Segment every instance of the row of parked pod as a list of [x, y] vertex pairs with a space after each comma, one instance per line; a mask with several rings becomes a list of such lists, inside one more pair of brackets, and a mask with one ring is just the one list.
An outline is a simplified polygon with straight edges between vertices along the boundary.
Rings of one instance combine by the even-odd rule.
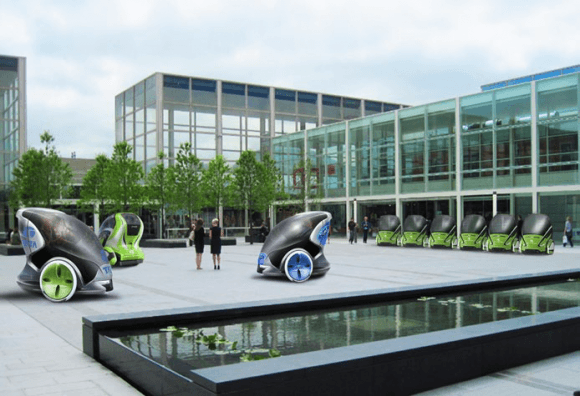
[[434, 248], [458, 248], [464, 250], [509, 251], [524, 253], [538, 253], [553, 254], [554, 250], [553, 229], [549, 216], [542, 214], [529, 214], [522, 223], [516, 216], [507, 214], [497, 214], [488, 224], [483, 216], [474, 214], [465, 217], [461, 223], [459, 237], [457, 237], [457, 227], [455, 218], [447, 215], [438, 215], [430, 222], [424, 217], [420, 215], [409, 215], [402, 224], [397, 216], [391, 215], [384, 215], [379, 218], [379, 229], [376, 239], [377, 245], [384, 246], [420, 246]]

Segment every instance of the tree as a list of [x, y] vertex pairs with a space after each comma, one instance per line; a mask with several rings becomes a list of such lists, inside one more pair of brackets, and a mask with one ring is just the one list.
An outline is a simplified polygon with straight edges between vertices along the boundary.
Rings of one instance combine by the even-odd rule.
[[114, 145], [112, 157], [106, 171], [106, 181], [107, 185], [106, 189], [109, 194], [110, 209], [115, 212], [122, 211], [138, 211], [144, 201], [144, 189], [141, 183], [144, 177], [143, 167], [129, 156], [132, 152], [132, 147], [126, 142], [121, 142]]
[[182, 143], [179, 148], [176, 158], [174, 172], [175, 170], [175, 191], [176, 197], [174, 201], [176, 209], [185, 209], [191, 219], [193, 214], [202, 209], [205, 203], [205, 197], [204, 193], [201, 189], [201, 179], [203, 170], [203, 166], [200, 160], [193, 154], [191, 144], [189, 143]]
[[219, 155], [208, 163], [208, 169], [203, 172], [203, 184], [207, 199], [212, 206], [215, 207], [216, 213], [218, 213], [220, 205], [221, 207], [230, 195], [231, 182], [232, 177], [229, 166], [221, 155]]
[[[95, 213], [98, 214], [102, 212], [106, 214], [106, 203], [109, 197], [109, 192], [106, 190], [109, 184], [107, 180], [108, 170], [111, 161], [105, 154], [99, 154], [96, 158], [96, 163], [85, 175], [82, 182], [79, 204], [82, 207], [91, 211], [95, 210]], [[93, 208], [95, 203], [99, 204], [96, 210]]]
[[175, 174], [173, 166], [166, 167], [164, 161], [165, 155], [162, 151], [158, 153], [159, 164], [153, 167], [147, 176], [146, 180], [149, 202], [148, 200], [148, 205], [152, 210], [160, 211], [161, 227], [161, 235], [163, 235], [165, 218], [165, 211], [168, 206], [173, 206], [172, 203], [175, 197]]
[[[247, 209], [251, 215], [254, 210], [258, 211], [262, 211], [266, 210], [276, 197], [276, 189], [278, 186], [279, 174], [272, 160], [268, 154], [264, 156], [265, 163], [257, 161], [255, 152], [248, 150], [241, 153], [240, 157], [236, 163], [237, 167], [234, 170], [234, 185], [236, 188], [235, 192], [237, 196], [237, 206], [243, 209]], [[250, 243], [253, 244], [253, 222], [250, 221]]]
[[10, 184], [11, 191], [10, 200], [10, 205], [15, 208], [22, 206], [30, 206], [51, 207], [64, 193], [71, 183], [72, 179], [72, 170], [69, 164], [65, 163], [58, 155], [56, 149], [53, 144], [54, 138], [47, 130], [41, 136], [41, 141], [45, 146], [44, 150], [39, 150], [32, 148], [22, 155], [19, 161], [18, 166], [13, 172], [14, 178]]

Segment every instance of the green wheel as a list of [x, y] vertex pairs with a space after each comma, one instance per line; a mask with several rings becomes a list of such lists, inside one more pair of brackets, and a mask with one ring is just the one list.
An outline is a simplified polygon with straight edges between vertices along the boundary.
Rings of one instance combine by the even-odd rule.
[[69, 300], [75, 293], [77, 286], [77, 277], [73, 265], [70, 261], [63, 258], [53, 258], [46, 263], [41, 271], [40, 280], [40, 287], [43, 294], [46, 298], [53, 302], [63, 302]]

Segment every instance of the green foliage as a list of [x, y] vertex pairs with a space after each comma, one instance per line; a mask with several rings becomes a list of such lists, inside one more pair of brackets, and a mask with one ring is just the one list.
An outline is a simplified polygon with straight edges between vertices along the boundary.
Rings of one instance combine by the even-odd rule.
[[276, 198], [281, 185], [280, 180], [280, 174], [274, 162], [268, 154], [265, 155], [263, 161], [259, 162], [256, 158], [255, 152], [248, 150], [241, 153], [240, 157], [236, 163], [238, 165], [234, 170], [234, 181], [236, 201], [238, 207], [242, 209], [247, 209], [251, 212], [255, 210], [260, 211], [266, 210]]
[[229, 166], [220, 154], [208, 163], [208, 169], [203, 172], [202, 183], [209, 205], [213, 206], [218, 214], [218, 208], [228, 201], [228, 199], [231, 195], [231, 188], [232, 174]]
[[62, 161], [57, 154], [56, 148], [52, 145], [54, 139], [47, 130], [41, 136], [41, 142], [45, 144], [45, 150], [39, 150], [32, 148], [25, 152], [19, 160], [18, 166], [13, 172], [14, 179], [10, 184], [11, 193], [10, 196], [10, 207], [17, 208], [21, 206], [50, 207], [60, 198], [64, 195], [72, 180], [72, 170], [69, 164]]
[[[253, 348], [242, 350], [237, 350], [238, 341], [231, 342], [219, 333], [215, 333], [211, 335], [205, 335], [203, 329], [197, 331], [184, 327], [169, 326], [159, 331], [171, 333], [172, 337], [177, 338], [189, 338], [194, 340], [196, 344], [200, 344], [205, 346], [211, 351], [216, 354], [222, 355], [231, 354], [240, 354], [240, 362], [248, 362], [280, 357], [281, 353], [278, 349]], [[229, 346], [229, 350], [218, 350], [218, 345]]]
[[144, 202], [144, 188], [141, 183], [144, 177], [144, 172], [142, 166], [130, 157], [133, 148], [126, 142], [121, 142], [114, 145], [112, 157], [106, 171], [106, 179], [109, 203], [111, 212], [127, 211], [138, 211], [142, 206]]
[[173, 202], [175, 209], [185, 209], [192, 219], [193, 214], [201, 210], [206, 203], [205, 193], [202, 189], [202, 181], [203, 166], [201, 162], [194, 154], [190, 143], [182, 143], [177, 154], [175, 164], [175, 199]]
[[81, 198], [78, 203], [82, 209], [92, 212], [95, 202], [99, 204], [98, 208], [95, 213], [106, 213], [106, 204], [109, 194], [107, 190], [108, 184], [107, 180], [108, 170], [111, 161], [104, 153], [96, 156], [96, 163], [86, 174], [83, 179], [81, 191]]
[[161, 162], [152, 168], [146, 178], [146, 186], [148, 198], [147, 206], [153, 210], [161, 210], [160, 218], [162, 219], [161, 230], [161, 235], [163, 235], [164, 225], [165, 211], [168, 206], [175, 206], [172, 201], [176, 198], [175, 189], [175, 170], [173, 166], [166, 167], [164, 161], [165, 156], [163, 152], [159, 152], [158, 157]]

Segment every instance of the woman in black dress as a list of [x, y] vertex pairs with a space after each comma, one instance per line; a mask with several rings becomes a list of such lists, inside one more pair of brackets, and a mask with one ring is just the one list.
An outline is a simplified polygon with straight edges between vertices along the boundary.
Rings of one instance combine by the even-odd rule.
[[194, 242], [196, 253], [196, 262], [197, 270], [202, 269], [201, 264], [202, 256], [204, 248], [204, 235], [203, 220], [198, 218], [194, 232]]
[[[212, 227], [210, 228], [209, 235], [211, 243], [211, 252], [214, 265], [214, 271], [215, 269], [219, 270], [220, 268], [221, 241], [221, 236], [223, 236], [223, 232], [219, 224], [219, 220], [216, 218], [212, 220]], [[217, 269], [216, 266], [216, 258], [217, 260]]]

